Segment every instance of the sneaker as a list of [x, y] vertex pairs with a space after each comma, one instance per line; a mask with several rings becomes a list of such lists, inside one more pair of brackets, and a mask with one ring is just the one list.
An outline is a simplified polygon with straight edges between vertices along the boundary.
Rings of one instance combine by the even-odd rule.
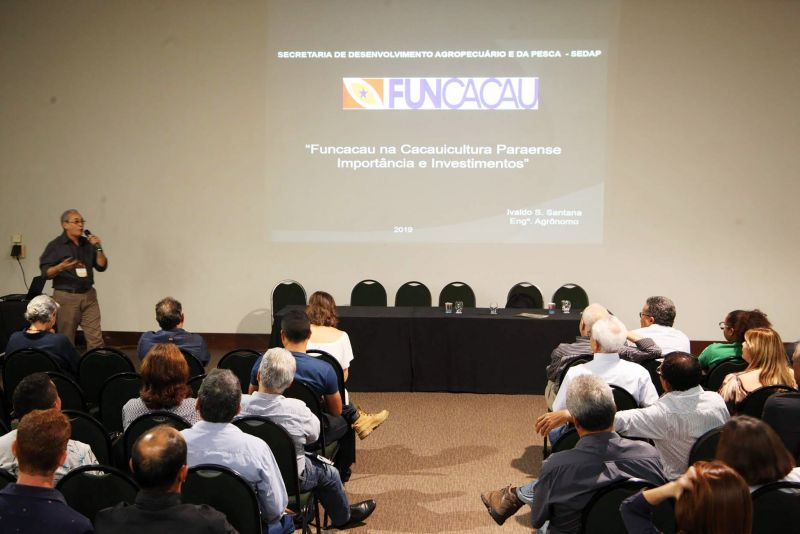
[[389, 413], [386, 409], [376, 414], [371, 414], [359, 411], [359, 418], [354, 422], [352, 426], [357, 433], [360, 439], [365, 439], [373, 430], [379, 426], [388, 418]]

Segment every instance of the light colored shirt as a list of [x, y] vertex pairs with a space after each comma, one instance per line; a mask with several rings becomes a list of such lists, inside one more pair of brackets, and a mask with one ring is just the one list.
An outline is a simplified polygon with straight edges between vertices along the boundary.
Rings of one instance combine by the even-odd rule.
[[213, 423], [201, 420], [192, 427], [181, 432], [187, 443], [187, 465], [191, 467], [201, 464], [213, 464], [227, 467], [235, 471], [250, 483], [255, 489], [264, 522], [271, 523], [277, 521], [281, 518], [288, 503], [288, 497], [279, 468], [271, 451], [264, 441], [254, 436], [245, 433], [231, 423]]
[[688, 353], [690, 353], [690, 339], [682, 332], [674, 328], [656, 324], [647, 327], [636, 329], [631, 332], [644, 337], [651, 338], [661, 349], [663, 355], [678, 351]]
[[[69, 440], [67, 446], [67, 458], [63, 464], [57, 468], [54, 478], [54, 483], [56, 483], [71, 470], [84, 465], [90, 465], [99, 463], [89, 445], [79, 441]], [[17, 477], [19, 473], [17, 458], [13, 455], [11, 447], [12, 443], [16, 440], [17, 430], [15, 429], [8, 433], [0, 436], [0, 467]]]
[[566, 394], [570, 383], [575, 377], [585, 374], [592, 374], [600, 377], [608, 384], [620, 387], [631, 393], [639, 406], [648, 406], [658, 401], [658, 394], [647, 370], [641, 365], [620, 359], [617, 353], [596, 353], [593, 360], [587, 363], [571, 367], [567, 372], [553, 404], [553, 411], [566, 410]]
[[[800, 483], [800, 467], [794, 467], [787, 475], [787, 476], [780, 480], [782, 482], [787, 482]], [[758, 489], [764, 485], [754, 485], [749, 487], [751, 493]]]
[[135, 398], [128, 401], [122, 408], [122, 419], [123, 429], [125, 429], [139, 416], [156, 411], [167, 411], [175, 414], [186, 420], [191, 426], [200, 420], [199, 414], [196, 410], [196, 398], [187, 398], [175, 407], [167, 409], [150, 410], [140, 398]]
[[651, 438], [662, 457], [666, 474], [669, 479], [679, 478], [687, 469], [690, 450], [697, 439], [707, 431], [724, 424], [730, 417], [724, 401], [717, 392], [705, 391], [699, 386], [687, 390], [667, 392], [654, 404], [645, 408], [617, 412], [615, 419], [615, 431], [627, 437]]
[[243, 407], [240, 416], [253, 415], [264, 416], [285, 429], [293, 439], [297, 456], [298, 470], [298, 475], [302, 475], [305, 469], [305, 454], [304, 445], [315, 442], [319, 438], [320, 430], [320, 421], [306, 405], [302, 400], [291, 398], [287, 398], [282, 395], [256, 392], [252, 395], [249, 403]]
[[348, 334], [342, 331], [342, 335], [335, 341], [327, 343], [322, 343], [308, 342], [307, 350], [311, 349], [322, 350], [332, 355], [340, 364], [343, 370], [349, 368], [351, 362], [354, 358], [351, 343]]

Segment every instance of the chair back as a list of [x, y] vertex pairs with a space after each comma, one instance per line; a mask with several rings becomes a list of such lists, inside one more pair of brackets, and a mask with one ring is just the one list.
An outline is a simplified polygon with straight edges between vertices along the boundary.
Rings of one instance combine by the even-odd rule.
[[616, 406], [617, 411], [629, 410], [638, 408], [639, 406], [633, 395], [623, 388], [612, 384], [610, 385]]
[[764, 405], [769, 397], [777, 393], [790, 392], [797, 392], [796, 388], [786, 385], [769, 385], [757, 389], [748, 394], [737, 406], [735, 411], [737, 415], [748, 415], [757, 419], [761, 419], [763, 413]]
[[351, 291], [350, 306], [387, 306], [387, 295], [384, 286], [375, 280], [370, 279], [366, 279], [357, 283]]
[[589, 362], [593, 360], [593, 354], [586, 354], [582, 355], [571, 361], [562, 369], [559, 375], [558, 382], [559, 384], [563, 384], [563, 381], [569, 369], [575, 366], [584, 364]]
[[476, 301], [474, 293], [472, 289], [468, 284], [461, 282], [451, 282], [442, 289], [439, 296], [439, 306], [443, 307], [446, 302], [451, 302], [462, 301], [465, 308], [474, 308], [476, 305]]
[[721, 388], [723, 380], [728, 374], [743, 371], [749, 365], [743, 359], [731, 359], [720, 362], [712, 366], [707, 373], [704, 385], [704, 390], [717, 392]]
[[574, 448], [580, 438], [575, 427], [571, 425], [552, 445], [549, 454], [560, 452]]
[[50, 378], [56, 388], [61, 401], [62, 410], [76, 410], [88, 413], [83, 391], [75, 380], [63, 373], [55, 371], [49, 371], [46, 373]]
[[200, 387], [206, 376], [205, 374], [202, 375], [198, 375], [191, 378], [188, 382], [188, 384], [192, 391], [192, 396], [197, 399]]
[[301, 284], [293, 280], [287, 279], [280, 282], [276, 285], [272, 292], [271, 299], [271, 308], [273, 319], [277, 312], [286, 306], [291, 305], [301, 305], [305, 306], [307, 303], [307, 298], [306, 293]]
[[432, 297], [429, 289], [423, 283], [416, 281], [410, 281], [403, 284], [397, 291], [395, 297], [395, 306], [398, 307], [402, 306], [407, 307], [430, 307], [432, 303]]
[[112, 465], [111, 450], [111, 442], [108, 434], [106, 430], [100, 422], [89, 414], [79, 411], [66, 409], [62, 410], [69, 420], [71, 425], [71, 439], [87, 444], [91, 447], [92, 451], [100, 464], [107, 465]]
[[84, 393], [85, 401], [91, 405], [98, 405], [100, 389], [106, 380], [116, 374], [126, 372], [135, 372], [135, 366], [122, 352], [116, 349], [107, 347], [89, 350], [81, 358], [78, 370], [78, 382]]
[[0, 469], [0, 489], [4, 488], [7, 484], [16, 482], [16, 478], [10, 473], [4, 469]]
[[655, 387], [659, 396], [663, 394], [664, 390], [658, 372], [659, 367], [663, 361], [663, 359], [657, 359], [653, 358], [639, 363], [648, 371], [651, 381]]
[[[582, 511], [582, 519], [581, 532], [585, 534], [628, 534], [619, 510], [623, 501], [641, 490], [655, 487], [655, 485], [647, 481], [638, 479], [629, 479], [615, 482], [603, 487], [595, 492], [589, 502]], [[655, 514], [654, 521], [660, 532], [675, 532], [674, 515], [671, 504], [666, 501], [657, 507]]]
[[193, 504], [205, 504], [217, 510], [225, 515], [229, 523], [240, 533], [261, 533], [261, 516], [257, 497], [254, 489], [249, 482], [233, 470], [223, 466], [210, 464], [200, 464], [189, 468], [187, 478], [182, 488], [182, 502]]
[[163, 410], [157, 410], [142, 415], [133, 420], [124, 432], [123, 439], [126, 463], [135, 442], [138, 438], [149, 430], [157, 426], [162, 425], [170, 426], [180, 431], [191, 427], [191, 424], [181, 417], [171, 412]]
[[296, 452], [292, 438], [284, 428], [264, 416], [251, 415], [234, 420], [233, 424], [246, 433], [254, 436], [266, 442], [274, 455], [282, 476], [286, 490], [290, 498], [300, 493], [297, 468]]
[[340, 363], [334, 356], [327, 352], [319, 349], [308, 349], [306, 353], [326, 362], [333, 368], [336, 374], [339, 387], [339, 392], [343, 403], [345, 403], [346, 394], [345, 391], [345, 386], [344, 373]]
[[320, 438], [315, 444], [308, 444], [310, 448], [317, 450], [327, 457], [331, 457], [325, 452], [332, 443], [327, 443], [325, 432], [325, 422], [320, 397], [305, 383], [299, 380], [295, 380], [284, 392], [284, 397], [298, 399], [303, 401], [312, 412], [320, 420]]
[[562, 285], [553, 295], [551, 302], [555, 303], [557, 308], [560, 307], [560, 302], [563, 300], [569, 300], [571, 303], [571, 310], [578, 312], [586, 308], [589, 304], [589, 298], [586, 292], [581, 286], [571, 283]]
[[107, 431], [111, 433], [122, 432], [122, 408], [128, 400], [139, 397], [142, 381], [141, 376], [136, 373], [124, 372], [109, 377], [101, 388], [99, 398], [99, 413], [100, 419]]
[[538, 287], [528, 282], [521, 282], [514, 285], [509, 291], [507, 297], [506, 308], [543, 308], [544, 306], [542, 294]]
[[23, 379], [31, 374], [38, 372], [60, 371], [59, 365], [53, 357], [41, 350], [33, 348], [27, 348], [18, 350], [6, 356], [2, 374], [3, 389], [8, 406], [12, 405], [13, 393], [16, 387]]
[[[800, 521], [800, 483], [779, 481], [760, 487], [752, 493], [753, 511], [753, 534], [770, 534], [778, 532], [787, 532], [787, 528], [791, 529], [796, 528]], [[788, 527], [793, 524], [796, 527]]]
[[135, 481], [122, 471], [113, 467], [102, 465], [87, 465], [71, 470], [57, 483], [56, 487], [63, 495], [68, 505], [73, 509], [86, 517], [93, 523], [97, 512], [105, 508], [111, 507], [121, 502], [134, 503], [139, 488]]
[[239, 379], [243, 393], [247, 393], [250, 380], [250, 374], [255, 363], [262, 354], [254, 349], [248, 349], [240, 348], [226, 353], [219, 361], [217, 368], [231, 370]]
[[192, 353], [188, 350], [184, 348], [180, 348], [180, 350], [187, 362], [189, 369], [189, 379], [205, 374], [205, 369], [203, 365], [197, 357]]
[[710, 461], [714, 460], [716, 456], [716, 451], [720, 436], [723, 426], [721, 425], [707, 431], [698, 438], [690, 449], [688, 465], [692, 465], [698, 460]]

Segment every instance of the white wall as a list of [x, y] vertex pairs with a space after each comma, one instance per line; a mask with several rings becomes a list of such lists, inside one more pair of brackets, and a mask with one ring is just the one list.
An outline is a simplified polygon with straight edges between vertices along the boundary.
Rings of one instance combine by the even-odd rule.
[[[105, 330], [141, 330], [154, 327], [152, 304], [167, 293], [183, 301], [190, 329], [203, 332], [265, 332], [270, 290], [282, 278], [297, 278], [308, 290], [325, 289], [346, 304], [353, 284], [363, 278], [381, 279], [391, 295], [405, 280], [422, 280], [436, 293], [447, 281], [464, 280], [474, 286], [479, 305], [502, 300], [511, 284], [525, 279], [538, 284], [547, 296], [563, 282], [576, 281], [633, 327], [647, 295], [668, 294], [678, 305], [677, 325], [695, 339], [719, 339], [716, 323], [731, 309], [757, 307], [767, 312], [785, 339], [800, 338], [791, 303], [799, 298], [794, 279], [800, 259], [797, 245], [800, 154], [800, 2], [732, 1], [621, 1], [618, 42], [612, 69], [605, 241], [597, 246], [485, 246], [275, 245], [264, 240], [263, 211], [270, 208], [263, 189], [271, 164], [262, 156], [270, 125], [265, 123], [265, 11], [263, 2], [90, 0], [72, 1], [3, 1], [0, 11], [0, 240], [22, 232], [29, 253], [23, 264], [30, 280], [38, 269], [38, 257], [47, 241], [59, 234], [58, 215], [67, 207], [77, 207], [103, 240], [110, 259], [110, 270], [97, 276]], [[22, 292], [22, 281], [16, 261], [0, 258], [0, 292]], [[298, 217], [313, 216], [313, 207], [298, 202]]]

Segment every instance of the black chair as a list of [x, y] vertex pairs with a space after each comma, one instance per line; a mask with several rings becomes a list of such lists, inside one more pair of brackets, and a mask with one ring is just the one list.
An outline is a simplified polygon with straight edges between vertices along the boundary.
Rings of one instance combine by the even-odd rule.
[[5, 421], [0, 420], [0, 436], [7, 434], [10, 430], [9, 426], [4, 422]]
[[69, 506], [86, 517], [93, 522], [98, 511], [115, 505], [121, 502], [133, 503], [139, 490], [138, 486], [135, 481], [122, 471], [113, 467], [101, 465], [87, 465], [75, 469], [67, 473], [58, 483], [56, 487], [63, 495]]
[[161, 410], [157, 410], [141, 415], [132, 421], [123, 434], [123, 444], [125, 455], [125, 462], [130, 456], [130, 452], [134, 443], [138, 438], [149, 430], [159, 425], [165, 425], [170, 426], [180, 431], [191, 427], [191, 424], [181, 417], [171, 412]]
[[301, 399], [320, 421], [320, 438], [316, 443], [307, 445], [307, 449], [315, 450], [321, 453], [327, 458], [332, 459], [338, 450], [338, 441], [328, 442], [326, 437], [325, 426], [325, 420], [320, 397], [314, 393], [308, 385], [299, 380], [295, 380], [284, 392], [284, 397]]
[[575, 427], [570, 425], [570, 426], [557, 440], [550, 448], [547, 454], [547, 456], [554, 453], [572, 449], [576, 445], [580, 438]]
[[366, 279], [357, 283], [351, 291], [350, 306], [387, 306], [387, 296], [385, 288], [378, 281], [370, 279]]
[[462, 301], [465, 308], [474, 308], [476, 305], [476, 301], [474, 293], [470, 286], [462, 282], [451, 282], [442, 289], [439, 296], [439, 306], [443, 307], [446, 302], [451, 302]]
[[205, 504], [217, 510], [225, 515], [229, 523], [239, 532], [243, 534], [258, 533], [262, 532], [260, 509], [255, 490], [246, 480], [233, 470], [223, 466], [210, 464], [201, 464], [190, 468], [185, 482], [182, 488], [182, 502], [193, 504]]
[[[615, 482], [604, 487], [595, 492], [589, 502], [582, 511], [581, 533], [588, 534], [628, 534], [619, 510], [623, 501], [641, 490], [656, 487], [653, 483], [644, 480], [630, 479]], [[654, 516], [654, 523], [660, 532], [669, 533], [674, 533], [676, 529], [672, 502], [665, 501], [657, 507]]]
[[198, 395], [200, 387], [206, 376], [205, 374], [199, 375], [193, 377], [188, 381], [188, 385], [189, 385], [192, 391], [192, 395], [195, 399]]
[[287, 279], [280, 282], [276, 285], [272, 292], [271, 299], [271, 308], [273, 319], [276, 313], [288, 305], [306, 305], [307, 301], [306, 293], [303, 287], [296, 281]]
[[659, 396], [663, 394], [664, 390], [660, 380], [660, 376], [657, 371], [664, 359], [651, 359], [639, 363], [647, 370], [650, 375], [651, 381], [655, 387]]
[[217, 368], [231, 370], [239, 379], [243, 393], [247, 393], [250, 380], [250, 374], [253, 367], [262, 353], [252, 349], [236, 349], [227, 353], [220, 359]]
[[121, 351], [111, 348], [96, 348], [85, 353], [80, 360], [78, 371], [78, 382], [84, 392], [85, 400], [90, 406], [99, 404], [100, 389], [106, 380], [116, 374], [126, 372], [135, 372], [135, 366]]
[[430, 307], [432, 303], [432, 297], [429, 289], [423, 283], [416, 281], [410, 281], [402, 285], [397, 291], [395, 297], [395, 307], [403, 306], [408, 307]]
[[710, 367], [706, 376], [705, 382], [703, 386], [705, 390], [717, 392], [721, 388], [723, 380], [728, 374], [742, 371], [747, 368], [748, 364], [744, 360], [738, 359], [732, 359], [720, 362]]
[[62, 410], [73, 410], [82, 411], [88, 413], [83, 391], [75, 380], [63, 373], [55, 371], [48, 371], [47, 374], [56, 387], [59, 396], [61, 400], [61, 406]]
[[336, 374], [339, 387], [339, 392], [343, 403], [345, 403], [346, 394], [345, 391], [345, 382], [343, 370], [338, 360], [328, 352], [318, 349], [309, 349], [305, 352], [330, 364]]
[[589, 299], [585, 290], [578, 285], [571, 283], [560, 286], [553, 295], [551, 301], [559, 308], [561, 300], [569, 300], [571, 303], [571, 309], [575, 311], [581, 311], [589, 305]]
[[521, 282], [514, 285], [509, 291], [507, 297], [506, 308], [543, 308], [544, 306], [542, 294], [538, 287], [528, 282]]
[[753, 534], [762, 534], [793, 531], [800, 522], [800, 483], [779, 481], [758, 488], [751, 494], [753, 505]]
[[310, 532], [309, 524], [312, 519], [316, 519], [316, 530], [318, 534], [320, 530], [319, 514], [316, 500], [312, 492], [301, 492], [297, 466], [297, 459], [293, 439], [284, 428], [263, 416], [248, 416], [235, 420], [233, 424], [244, 432], [257, 437], [266, 442], [273, 454], [279, 467], [289, 499], [288, 507], [301, 517], [303, 533]]
[[138, 398], [142, 382], [141, 376], [136, 373], [125, 372], [114, 375], [106, 380], [100, 390], [99, 401], [99, 418], [108, 432], [113, 433], [122, 432], [122, 407], [131, 399]]
[[716, 456], [716, 451], [723, 425], [709, 430], [699, 437], [697, 439], [690, 450], [688, 465], [692, 465], [698, 460], [710, 461], [714, 460]]
[[16, 387], [23, 379], [31, 374], [38, 372], [60, 371], [59, 365], [54, 358], [45, 352], [38, 349], [30, 348], [19, 350], [7, 355], [3, 367], [3, 390], [5, 394], [5, 399], [8, 406], [12, 404], [13, 393]]
[[757, 419], [761, 419], [763, 413], [764, 405], [769, 397], [777, 393], [792, 392], [797, 392], [796, 388], [786, 385], [769, 385], [757, 389], [748, 394], [736, 407], [735, 411], [737, 415], [748, 415]]
[[11, 425], [11, 410], [9, 409], [10, 405], [6, 403], [5, 397], [0, 391], [0, 422], [8, 429]]
[[72, 410], [62, 410], [69, 420], [71, 425], [71, 439], [88, 444], [100, 464], [107, 465], [112, 465], [111, 445], [111, 441], [106, 430], [100, 422], [89, 414], [80, 411]]
[[197, 376], [205, 374], [205, 369], [203, 365], [200, 361], [196, 356], [186, 349], [180, 347], [180, 350], [186, 360], [189, 367], [189, 377], [190, 379]]
[[617, 411], [629, 410], [638, 408], [639, 406], [632, 394], [623, 388], [612, 384], [610, 385], [616, 406]]
[[580, 356], [574, 360], [570, 361], [560, 372], [558, 380], [558, 384], [563, 384], [563, 381], [569, 369], [575, 366], [584, 364], [589, 362], [593, 360], [593, 354], [586, 354]]
[[16, 479], [13, 475], [4, 469], [0, 469], [0, 489], [4, 488], [4, 487], [10, 483], [15, 483]]

